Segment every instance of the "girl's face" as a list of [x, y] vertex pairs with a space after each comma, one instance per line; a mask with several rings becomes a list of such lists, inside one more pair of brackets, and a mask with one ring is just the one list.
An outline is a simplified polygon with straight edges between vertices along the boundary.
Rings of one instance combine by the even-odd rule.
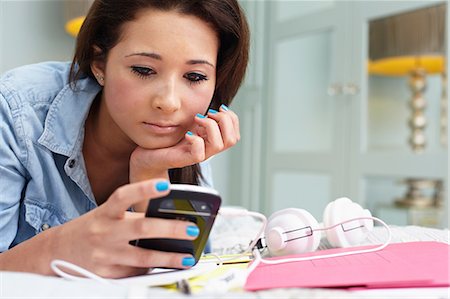
[[206, 112], [215, 90], [217, 57], [219, 42], [216, 32], [206, 23], [197, 17], [171, 12], [148, 9], [138, 14], [136, 19], [124, 25], [120, 41], [108, 54], [105, 66], [93, 63], [93, 72], [104, 76], [104, 86], [102, 100], [107, 109], [109, 121], [132, 142], [144, 148], [153, 149], [173, 146], [183, 138], [185, 133], [193, 128], [195, 114]]

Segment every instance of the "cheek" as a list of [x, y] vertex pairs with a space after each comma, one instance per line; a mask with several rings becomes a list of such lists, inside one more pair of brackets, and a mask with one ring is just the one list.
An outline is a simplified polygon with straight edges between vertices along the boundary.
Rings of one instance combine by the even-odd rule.
[[204, 88], [200, 88], [195, 91], [193, 96], [191, 97], [192, 99], [188, 105], [187, 104], [187, 109], [194, 115], [198, 113], [202, 114], [206, 113], [212, 99], [214, 92], [214, 85], [209, 85], [211, 86], [205, 86]]
[[197, 113], [204, 115], [206, 113], [211, 101], [214, 92], [214, 88], [205, 88], [203, 89], [198, 89], [190, 92], [188, 97], [185, 98], [183, 105], [183, 113], [185, 117], [184, 125], [186, 130], [189, 130], [196, 126], [194, 120]]
[[109, 107], [111, 114], [119, 115], [124, 114], [129, 115], [129, 112], [134, 110], [137, 102], [139, 92], [138, 92], [132, 81], [124, 79], [116, 80], [112, 79], [108, 83], [104, 90], [106, 99], [107, 106]]

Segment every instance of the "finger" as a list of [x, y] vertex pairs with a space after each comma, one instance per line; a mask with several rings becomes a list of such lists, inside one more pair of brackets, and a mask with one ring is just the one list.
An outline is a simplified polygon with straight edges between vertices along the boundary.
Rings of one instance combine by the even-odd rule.
[[126, 212], [132, 205], [142, 201], [163, 196], [169, 194], [170, 182], [164, 179], [152, 179], [122, 186], [117, 189], [100, 208], [103, 208], [110, 217], [123, 218]]
[[195, 261], [192, 255], [179, 253], [165, 252], [142, 248], [130, 245], [126, 249], [121, 251], [119, 255], [120, 264], [134, 267], [145, 268], [163, 267], [168, 268], [176, 268], [183, 269], [191, 267], [195, 262]]
[[181, 157], [180, 161], [178, 162], [182, 164], [182, 166], [176, 166], [179, 167], [185, 166], [187, 161], [190, 161], [192, 165], [193, 164], [198, 163], [205, 160], [205, 143], [204, 139], [197, 135], [196, 135], [190, 131], [189, 131], [185, 134], [185, 138], [187, 141], [189, 146], [188, 151], [190, 157]]
[[132, 219], [127, 219], [122, 225], [119, 233], [118, 234], [127, 239], [127, 241], [140, 239], [163, 238], [189, 240], [193, 240], [197, 238], [200, 232], [195, 223], [181, 220], [173, 220], [150, 217], [142, 217], [144, 218]]
[[228, 114], [229, 114], [232, 120], [235, 131], [237, 135], [237, 140], [240, 140], [240, 130], [239, 119], [237, 115], [233, 111], [229, 109], [226, 105], [222, 104], [219, 110]]
[[208, 112], [208, 117], [215, 120], [218, 124], [221, 134], [224, 146], [224, 150], [236, 144], [238, 140], [237, 131], [236, 133], [232, 118], [230, 113], [217, 112], [216, 110], [210, 109]]
[[206, 158], [223, 150], [224, 145], [221, 132], [216, 120], [206, 117], [202, 117], [198, 114], [195, 118], [195, 122], [200, 126], [204, 128], [206, 132], [205, 144], [206, 152]]

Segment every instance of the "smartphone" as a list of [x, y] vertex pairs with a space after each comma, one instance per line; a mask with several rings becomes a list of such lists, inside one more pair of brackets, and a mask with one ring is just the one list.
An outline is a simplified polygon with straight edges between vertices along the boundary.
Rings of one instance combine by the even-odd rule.
[[192, 185], [176, 184], [170, 186], [171, 191], [167, 196], [150, 200], [146, 213], [146, 217], [154, 217], [166, 219], [175, 219], [193, 222], [198, 226], [200, 232], [198, 237], [194, 241], [164, 238], [152, 239], [141, 239], [134, 241], [134, 245], [144, 248], [161, 251], [183, 253], [190, 253], [195, 259], [195, 264], [198, 262], [206, 245], [210, 232], [221, 204], [221, 198], [216, 190], [210, 188]]

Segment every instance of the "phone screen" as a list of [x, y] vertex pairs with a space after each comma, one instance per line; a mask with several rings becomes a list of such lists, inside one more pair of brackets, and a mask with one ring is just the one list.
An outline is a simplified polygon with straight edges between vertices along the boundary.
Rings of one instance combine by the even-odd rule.
[[150, 200], [146, 213], [146, 217], [155, 217], [167, 219], [175, 219], [193, 222], [197, 225], [200, 231], [199, 236], [193, 241], [188, 240], [170, 239], [141, 239], [136, 241], [134, 245], [145, 248], [156, 250], [192, 254], [197, 264], [204, 249], [221, 203], [221, 199], [216, 190], [203, 187], [187, 185], [180, 185], [173, 184], [171, 187], [171, 192], [165, 197]]

